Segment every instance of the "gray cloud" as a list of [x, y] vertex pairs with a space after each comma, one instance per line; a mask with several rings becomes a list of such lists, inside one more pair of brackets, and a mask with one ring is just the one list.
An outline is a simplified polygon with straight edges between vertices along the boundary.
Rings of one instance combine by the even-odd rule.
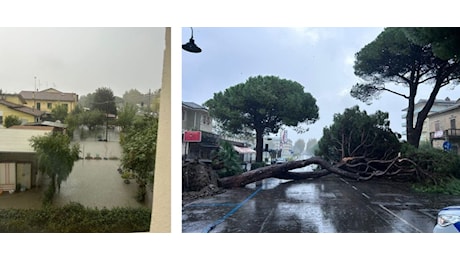
[[17, 93], [22, 90], [33, 90], [35, 83], [34, 77], [37, 77], [37, 84], [40, 89], [54, 87], [65, 92], [74, 92], [80, 95], [85, 95], [93, 92], [100, 87], [108, 87], [112, 89], [115, 95], [121, 96], [127, 90], [135, 88], [144, 93], [161, 88], [164, 44], [164, 28], [141, 27], [137, 28], [126, 27], [114, 27], [100, 28], [94, 27], [76, 28], [30, 28], [18, 27], [16, 28], [0, 28], [0, 89], [9, 93]]

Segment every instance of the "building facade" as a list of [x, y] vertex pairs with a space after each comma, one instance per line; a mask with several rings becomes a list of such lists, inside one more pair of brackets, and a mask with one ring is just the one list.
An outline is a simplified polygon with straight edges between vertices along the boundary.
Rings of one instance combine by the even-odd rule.
[[34, 129], [8, 129], [4, 128], [0, 130], [0, 192], [6, 191], [11, 192], [18, 190], [26, 190], [40, 185], [41, 178], [41, 174], [38, 170], [38, 161], [36, 153], [30, 143], [30, 139], [34, 136], [43, 136], [51, 133], [51, 129], [40, 130]]
[[460, 125], [458, 122], [460, 119], [460, 103], [437, 112], [431, 113], [428, 115], [429, 121], [429, 132], [430, 140], [432, 147], [439, 149], [447, 150], [452, 152], [459, 153], [460, 140]]
[[17, 116], [21, 120], [22, 124], [40, 122], [45, 113], [44, 111], [40, 111], [26, 106], [26, 102], [20, 95], [4, 94], [0, 94], [0, 126], [4, 125], [5, 118], [9, 116]]
[[72, 112], [77, 106], [78, 102], [78, 95], [74, 93], [68, 93], [59, 91], [53, 88], [49, 88], [41, 91], [21, 91], [20, 94], [24, 99], [29, 107], [40, 111], [51, 112], [53, 108], [59, 105], [62, 105], [67, 108], [68, 113]]
[[[429, 113], [433, 113], [441, 111], [446, 109], [457, 104], [457, 101], [452, 101], [448, 97], [445, 99], [436, 99]], [[420, 138], [420, 142], [430, 142], [430, 120], [428, 116], [424, 122]], [[421, 99], [414, 105], [414, 119], [413, 126], [415, 126], [418, 114], [423, 108], [426, 105], [427, 101], [426, 99]], [[407, 112], [408, 108], [406, 108], [401, 111], [403, 112], [402, 117], [403, 120], [402, 127], [406, 128], [406, 124]], [[406, 130], [402, 134], [403, 137], [407, 136]]]

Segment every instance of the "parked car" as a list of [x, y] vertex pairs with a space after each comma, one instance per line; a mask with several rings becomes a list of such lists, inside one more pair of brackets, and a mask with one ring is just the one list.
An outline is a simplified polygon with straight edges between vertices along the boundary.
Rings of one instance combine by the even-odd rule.
[[442, 209], [438, 212], [437, 219], [437, 223], [434, 228], [433, 231], [435, 233], [459, 233], [460, 231], [460, 205], [456, 206], [449, 206]]
[[277, 158], [275, 162], [277, 164], [282, 164], [287, 162], [288, 161], [284, 158]]

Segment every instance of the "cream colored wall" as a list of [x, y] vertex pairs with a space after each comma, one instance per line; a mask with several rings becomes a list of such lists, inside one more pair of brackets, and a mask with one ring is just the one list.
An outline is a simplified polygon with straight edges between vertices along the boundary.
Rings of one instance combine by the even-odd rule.
[[[76, 106], [76, 102], [66, 102], [58, 101], [40, 100], [26, 100], [27, 102], [27, 106], [31, 108], [34, 108], [34, 104], [35, 104], [35, 108], [37, 108], [37, 103], [40, 103], [40, 111], [50, 112], [57, 106], [61, 104], [67, 104], [68, 108], [68, 113], [72, 112], [75, 108]], [[51, 109], [48, 109], [48, 103], [52, 103]]]
[[[157, 147], [156, 160], [154, 178], [154, 192], [153, 196], [150, 232], [159, 233], [171, 233], [171, 161], [173, 160], [171, 157], [171, 75], [171, 27], [165, 28], [165, 47], [163, 61], [163, 66], [162, 83], [160, 101], [159, 122], [158, 126]], [[176, 161], [178, 158], [174, 158]]]
[[456, 119], [456, 128], [460, 128], [460, 110], [454, 110], [447, 113], [444, 113], [430, 116], [429, 123], [429, 132], [435, 132], [435, 128], [436, 122], [440, 121], [439, 122], [440, 126], [440, 130], [444, 130], [451, 129], [450, 122], [451, 119], [454, 118]]
[[8, 116], [15, 115], [22, 121], [29, 122], [34, 122], [35, 119], [33, 115], [26, 114], [9, 108], [2, 104], [0, 104], [0, 111], [4, 112], [3, 113], [3, 122], [4, 122], [6, 117]]
[[4, 97], [6, 101], [17, 104], [23, 104], [19, 97], [16, 95], [12, 96], [14, 95], [9, 95]]

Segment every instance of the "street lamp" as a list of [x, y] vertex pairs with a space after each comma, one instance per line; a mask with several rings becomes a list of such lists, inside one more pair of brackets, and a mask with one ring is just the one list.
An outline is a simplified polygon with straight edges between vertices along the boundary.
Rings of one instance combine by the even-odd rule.
[[192, 33], [191, 34], [191, 38], [190, 38], [188, 43], [182, 45], [182, 48], [187, 51], [194, 53], [199, 53], [201, 52], [201, 48], [200, 48], [196, 45], [194, 40], [193, 37], [193, 28], [191, 28]]

